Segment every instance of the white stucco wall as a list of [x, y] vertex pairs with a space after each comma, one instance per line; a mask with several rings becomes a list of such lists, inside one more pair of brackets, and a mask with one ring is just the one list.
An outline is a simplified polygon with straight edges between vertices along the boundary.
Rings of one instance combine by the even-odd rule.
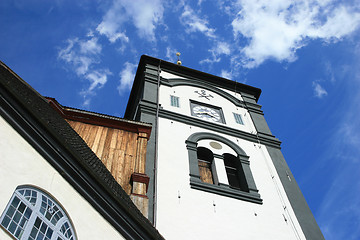
[[[195, 91], [200, 91], [205, 89], [195, 87], [185, 86], [178, 86], [174, 87], [160, 86], [160, 92], [159, 101], [162, 107], [166, 110], [186, 115], [191, 116], [190, 99], [198, 102], [207, 104], [219, 107], [221, 107], [225, 120], [225, 125], [229, 127], [241, 130], [247, 132], [251, 133], [251, 132], [255, 133], [256, 131], [249, 114], [246, 109], [237, 106], [231, 103], [225, 98], [215, 92], [210, 91], [206, 90], [206, 94], [211, 94], [214, 98], [207, 99], [199, 96]], [[179, 108], [171, 106], [170, 95], [179, 97]], [[244, 124], [245, 125], [237, 124], [234, 118], [233, 113], [241, 114]], [[219, 124], [224, 124], [222, 123], [216, 123]]]
[[[2, 214], [17, 186], [22, 185], [33, 185], [46, 191], [52, 195], [62, 206], [67, 213], [73, 225], [76, 235], [78, 239], [124, 239], [81, 195], [35, 150], [34, 150], [0, 115], [0, 132], [1, 134], [0, 143], [0, 210]], [[0, 231], [0, 239], [12, 239], [2, 228]]]
[[[157, 219], [156, 226], [166, 239], [272, 239], [276, 240], [305, 239], [283, 188], [265, 146], [257, 144], [241, 139], [196, 127], [173, 120], [160, 118], [158, 140], [159, 144], [157, 182]], [[250, 166], [256, 184], [263, 201], [262, 205], [222, 196], [190, 188], [189, 177], [189, 167], [188, 152], [186, 148], [185, 141], [190, 135], [197, 132], [210, 132], [226, 138], [239, 145], [249, 157]], [[209, 101], [199, 97], [194, 91], [200, 89], [187, 86], [168, 87], [160, 86], [160, 105], [167, 110], [190, 116], [190, 99], [220, 107], [222, 108], [227, 126], [251, 133], [256, 131], [246, 110], [238, 107], [214, 92], [206, 91], [215, 97]], [[180, 96], [180, 108], [170, 106], [170, 95]], [[243, 117], [245, 125], [236, 124], [231, 112], [240, 113]], [[206, 147], [206, 141], [202, 141], [201, 145]], [[209, 145], [208, 148], [216, 152]]]

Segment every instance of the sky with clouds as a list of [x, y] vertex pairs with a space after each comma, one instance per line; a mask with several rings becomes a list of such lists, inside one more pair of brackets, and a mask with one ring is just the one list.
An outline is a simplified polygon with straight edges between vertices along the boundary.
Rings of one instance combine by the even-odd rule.
[[337, 1], [331, 0], [255, 0], [219, 1], [201, 0], [195, 1], [131, 0], [95, 1], [87, 0], [76, 1], [64, 0], [1, 0], [0, 5], [0, 59], [43, 95], [54, 97], [63, 105], [119, 116], [123, 115], [138, 62], [142, 53], [172, 62], [176, 61], [176, 52], [181, 52], [181, 60], [185, 66], [261, 88], [263, 92], [259, 100], [273, 134], [283, 142], [282, 150], [324, 234], [326, 239], [360, 239], [360, 160], [360, 40], [360, 0]]

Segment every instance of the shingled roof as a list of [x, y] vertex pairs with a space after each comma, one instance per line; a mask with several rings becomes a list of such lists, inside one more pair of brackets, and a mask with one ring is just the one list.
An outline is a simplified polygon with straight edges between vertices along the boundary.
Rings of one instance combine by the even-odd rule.
[[101, 214], [127, 239], [164, 239], [147, 218], [145, 218], [133, 203], [129, 197], [96, 155], [92, 151], [84, 141], [58, 113], [54, 109], [49, 106], [48, 101], [2, 62], [0, 60], [0, 114], [63, 176], [97, 211]]

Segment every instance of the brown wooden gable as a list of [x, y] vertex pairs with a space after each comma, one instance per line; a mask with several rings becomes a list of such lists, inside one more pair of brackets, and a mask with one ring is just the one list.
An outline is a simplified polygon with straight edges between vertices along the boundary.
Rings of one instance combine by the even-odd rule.
[[50, 104], [69, 124], [87, 144], [90, 148], [104, 164], [114, 178], [131, 198], [144, 215], [147, 216], [148, 207], [146, 195], [149, 179], [145, 174], [147, 141], [149, 140], [151, 129], [151, 125], [143, 123], [138, 123], [113, 117], [85, 111], [63, 107], [54, 98], [47, 98]]

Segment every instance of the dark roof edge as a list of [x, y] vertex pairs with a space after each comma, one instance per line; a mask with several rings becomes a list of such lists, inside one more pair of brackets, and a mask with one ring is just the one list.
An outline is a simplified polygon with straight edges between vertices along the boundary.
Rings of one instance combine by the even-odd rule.
[[131, 114], [130, 112], [137, 98], [137, 89], [139, 89], [141, 85], [140, 80], [145, 68], [146, 64], [151, 64], [155, 66], [160, 66], [160, 70], [168, 70], [172, 71], [176, 73], [181, 73], [186, 76], [195, 78], [200, 79], [205, 79], [216, 86], [225, 88], [231, 90], [236, 89], [240, 92], [246, 93], [251, 95], [255, 97], [256, 103], [261, 95], [261, 89], [227, 79], [207, 73], [199, 71], [194, 69], [179, 65], [146, 55], [142, 55], [138, 66], [133, 85], [129, 98], [128, 104], [124, 116], [125, 118], [129, 118]]
[[[231, 80], [207, 73], [187, 67], [166, 61], [146, 55], [142, 55], [140, 61], [140, 65], [143, 62], [147, 62], [152, 63], [156, 65], [161, 64], [161, 69], [165, 68], [171, 70], [180, 71], [187, 75], [198, 78], [205, 78], [209, 81], [221, 86], [222, 87], [227, 87], [231, 89], [235, 89], [235, 85], [239, 91], [251, 94], [252, 95], [258, 100], [261, 94], [261, 89], [248, 85]], [[221, 82], [221, 84], [218, 83]]]
[[[145, 218], [133, 203], [130, 198], [116, 181], [111, 174], [82, 139], [60, 115], [53, 109], [49, 105], [45, 98], [42, 96], [8, 67], [4, 63], [0, 61], [0, 94], [1, 114], [33, 147], [39, 151], [50, 164], [54, 166], [67, 181], [86, 199], [110, 222], [113, 226], [127, 238], [158, 239], [164, 239], [147, 218]], [[91, 193], [96, 194], [92, 197]]]
[[65, 107], [60, 104], [55, 98], [45, 97], [45, 98], [49, 103], [52, 108], [56, 111], [64, 118], [70, 120], [107, 127], [124, 130], [131, 132], [138, 133], [145, 133], [148, 141], [151, 133], [152, 125], [147, 123], [142, 122], [138, 122], [108, 115], [78, 109], [69, 107]]

